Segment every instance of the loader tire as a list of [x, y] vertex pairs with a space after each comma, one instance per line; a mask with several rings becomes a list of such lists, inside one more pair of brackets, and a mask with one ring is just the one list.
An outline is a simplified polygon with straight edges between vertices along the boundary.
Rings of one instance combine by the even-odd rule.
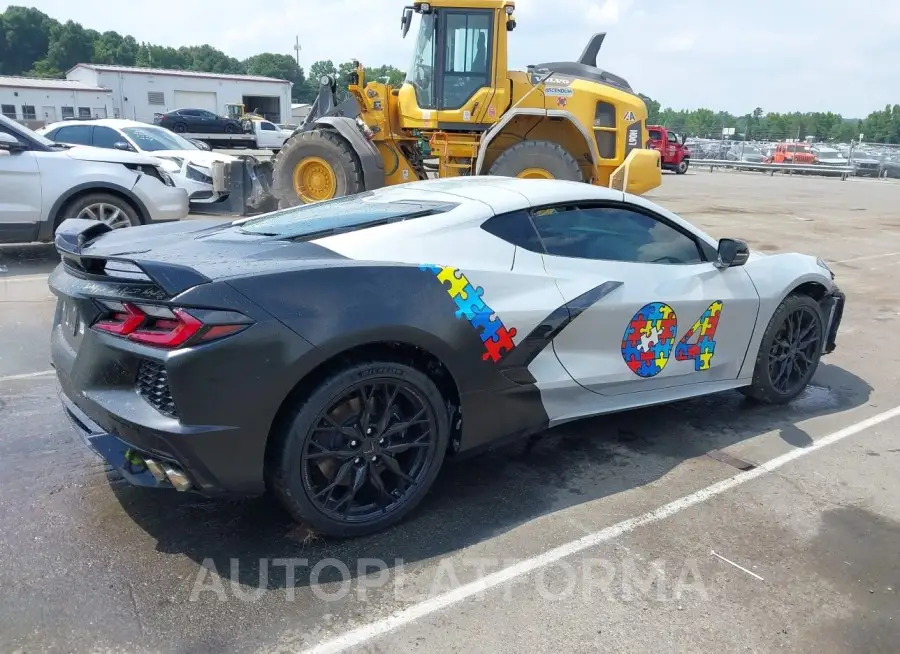
[[582, 173], [577, 160], [559, 144], [542, 140], [528, 140], [516, 144], [502, 152], [490, 168], [488, 174], [492, 175], [524, 178], [555, 179], [584, 182]]
[[363, 177], [359, 160], [349, 144], [332, 131], [317, 129], [298, 134], [286, 141], [274, 159], [272, 193], [278, 201], [280, 208], [287, 208], [355, 194], [364, 190]]

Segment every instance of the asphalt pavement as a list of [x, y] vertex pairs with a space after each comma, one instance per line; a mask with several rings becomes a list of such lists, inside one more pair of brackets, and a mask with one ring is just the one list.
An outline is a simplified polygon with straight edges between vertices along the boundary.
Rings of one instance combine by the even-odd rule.
[[899, 351], [891, 345], [900, 322], [896, 285], [900, 268], [900, 185], [879, 182], [796, 179], [729, 173], [670, 175], [651, 196], [717, 236], [737, 236], [766, 251], [801, 250], [829, 260], [849, 300], [836, 352], [824, 359], [808, 392], [788, 407], [759, 407], [731, 393], [573, 423], [470, 461], [448, 464], [428, 498], [408, 520], [387, 532], [352, 541], [323, 540], [290, 520], [266, 498], [226, 502], [130, 487], [108, 476], [101, 462], [86, 451], [62, 415], [49, 365], [48, 333], [54, 307], [45, 279], [56, 260], [51, 246], [0, 247], [0, 630], [0, 652], [269, 652], [273, 651], [456, 652], [737, 651], [896, 652], [900, 636], [900, 448]]

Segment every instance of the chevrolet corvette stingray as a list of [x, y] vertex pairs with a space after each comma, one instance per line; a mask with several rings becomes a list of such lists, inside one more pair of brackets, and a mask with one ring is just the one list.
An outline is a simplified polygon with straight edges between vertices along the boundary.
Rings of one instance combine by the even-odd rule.
[[736, 389], [761, 402], [787, 403], [804, 390], [823, 355], [833, 351], [845, 299], [826, 263], [811, 255], [753, 253], [741, 239], [712, 237], [648, 199], [571, 181], [472, 177], [415, 182], [231, 222], [199, 220], [113, 231], [97, 221], [67, 220], [56, 234], [61, 261], [48, 280], [58, 302], [51, 340], [63, 409], [88, 446], [133, 484], [225, 496], [273, 493], [294, 517], [326, 535], [353, 536], [380, 530], [402, 519], [424, 498], [446, 457], [464, 454], [580, 418]]

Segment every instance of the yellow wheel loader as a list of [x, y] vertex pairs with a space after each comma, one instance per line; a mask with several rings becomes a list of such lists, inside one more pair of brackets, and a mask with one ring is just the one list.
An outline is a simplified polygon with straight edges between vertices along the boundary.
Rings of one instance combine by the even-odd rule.
[[606, 34], [594, 34], [578, 61], [545, 63], [529, 66], [526, 71], [509, 71], [507, 64], [508, 35], [515, 29], [514, 0], [437, 0], [404, 7], [401, 19], [401, 34], [406, 37], [415, 15], [419, 16], [418, 36], [405, 82], [398, 89], [377, 81], [366, 82], [364, 68], [357, 61], [345, 101], [338, 102], [336, 81], [324, 75], [312, 110], [275, 157], [272, 190], [281, 208], [326, 200], [394, 184], [426, 179], [430, 176], [492, 175], [581, 181], [641, 194], [662, 184], [659, 152], [648, 147], [647, 107], [624, 79], [597, 67], [597, 56]]

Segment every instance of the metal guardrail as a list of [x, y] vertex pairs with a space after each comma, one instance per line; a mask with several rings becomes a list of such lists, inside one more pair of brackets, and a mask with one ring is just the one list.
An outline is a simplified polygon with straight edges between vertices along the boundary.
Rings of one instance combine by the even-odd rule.
[[840, 176], [843, 181], [855, 172], [855, 168], [848, 166], [836, 166], [821, 164], [813, 164], [809, 165], [799, 164], [771, 163], [760, 163], [712, 159], [691, 159], [689, 164], [693, 167], [709, 167], [710, 173], [717, 168], [730, 168], [740, 170], [767, 172], [772, 175], [779, 171], [783, 171], [789, 174], [793, 172], [829, 176]]

